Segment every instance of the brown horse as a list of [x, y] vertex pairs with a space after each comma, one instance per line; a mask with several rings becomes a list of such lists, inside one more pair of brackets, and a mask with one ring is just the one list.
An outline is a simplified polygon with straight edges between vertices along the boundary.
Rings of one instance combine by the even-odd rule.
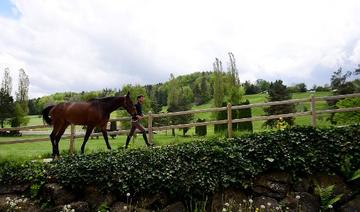
[[106, 128], [107, 123], [110, 117], [110, 113], [120, 107], [125, 108], [130, 115], [135, 116], [136, 114], [136, 110], [130, 97], [129, 91], [126, 96], [107, 97], [94, 99], [84, 102], [74, 102], [60, 103], [56, 105], [52, 105], [45, 108], [42, 112], [43, 118], [48, 125], [53, 125], [53, 130], [50, 136], [52, 147], [52, 153], [53, 157], [59, 156], [59, 150], [58, 145], [62, 135], [70, 124], [81, 125], [87, 126], [83, 143], [81, 147], [81, 153], [84, 153], [84, 149], [90, 135], [95, 127], [99, 127], [102, 133], [108, 149], [112, 149], [109, 144]]

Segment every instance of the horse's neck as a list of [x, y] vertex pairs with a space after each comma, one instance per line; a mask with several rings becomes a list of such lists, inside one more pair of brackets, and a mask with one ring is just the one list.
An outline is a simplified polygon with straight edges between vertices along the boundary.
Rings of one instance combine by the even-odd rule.
[[124, 101], [123, 97], [116, 97], [111, 100], [111, 101], [104, 103], [103, 107], [105, 111], [105, 112], [110, 113], [114, 111], [118, 108], [122, 106], [123, 106], [124, 102]]

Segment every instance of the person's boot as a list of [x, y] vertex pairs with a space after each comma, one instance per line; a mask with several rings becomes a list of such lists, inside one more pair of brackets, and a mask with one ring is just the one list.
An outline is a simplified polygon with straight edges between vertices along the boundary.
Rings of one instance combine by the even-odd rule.
[[150, 144], [148, 141], [146, 134], [146, 132], [143, 132], [142, 134], [145, 142], [148, 147], [153, 146], [153, 144]]
[[131, 137], [129, 136], [127, 136], [125, 148], [126, 150], [128, 147], [128, 145], [131, 139]]

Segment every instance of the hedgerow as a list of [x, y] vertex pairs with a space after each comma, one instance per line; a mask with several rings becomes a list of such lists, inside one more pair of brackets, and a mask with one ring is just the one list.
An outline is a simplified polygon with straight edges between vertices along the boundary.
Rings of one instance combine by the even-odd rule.
[[[75, 189], [80, 189], [92, 184], [105, 191], [124, 193], [130, 192], [134, 194], [165, 192], [171, 195], [188, 195], [193, 196], [210, 194], [218, 189], [231, 186], [245, 188], [251, 184], [253, 178], [260, 173], [272, 170], [285, 170], [295, 176], [320, 172], [335, 173], [345, 175], [344, 171], [352, 172], [360, 168], [360, 125], [352, 125], [347, 127], [323, 129], [316, 129], [309, 127], [297, 127], [280, 131], [252, 134], [227, 140], [216, 139], [206, 140], [199, 140], [188, 143], [149, 149], [141, 149], [121, 150], [84, 155], [65, 156], [47, 165], [42, 165], [29, 163], [24, 167], [3, 165], [0, 169], [0, 184], [31, 182], [35, 180], [50, 180]], [[33, 176], [23, 178], [13, 176]], [[44, 176], [38, 173], [43, 170]], [[37, 167], [33, 170], [31, 166]]]

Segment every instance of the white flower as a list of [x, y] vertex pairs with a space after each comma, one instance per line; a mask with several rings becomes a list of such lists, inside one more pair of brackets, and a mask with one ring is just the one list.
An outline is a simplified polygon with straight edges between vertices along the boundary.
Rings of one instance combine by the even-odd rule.
[[249, 199], [249, 203], [252, 204], [253, 202], [253, 200], [251, 199]]
[[259, 206], [263, 209], [265, 209], [265, 205], [263, 205]]
[[10, 197], [5, 197], [7, 198], [4, 200], [9, 201], [12, 199]]
[[295, 195], [297, 196], [294, 198], [299, 199], [301, 198], [300, 195]]
[[273, 205], [269, 202], [267, 204], [267, 206], [271, 207], [269, 206]]
[[222, 211], [225, 212], [227, 211], [226, 208], [223, 208]]
[[75, 209], [71, 209], [70, 212], [75, 212]]
[[275, 208], [276, 210], [280, 210], [280, 208], [278, 207]]
[[245, 204], [247, 202], [244, 198], [243, 201]]
[[334, 207], [332, 205], [328, 205], [328, 208], [331, 209]]
[[227, 203], [223, 204], [227, 207], [229, 207], [229, 203]]
[[130, 195], [130, 193], [127, 193], [126, 196], [129, 197]]
[[126, 205], [123, 207], [125, 211], [126, 209], [127, 211], [128, 207]]

